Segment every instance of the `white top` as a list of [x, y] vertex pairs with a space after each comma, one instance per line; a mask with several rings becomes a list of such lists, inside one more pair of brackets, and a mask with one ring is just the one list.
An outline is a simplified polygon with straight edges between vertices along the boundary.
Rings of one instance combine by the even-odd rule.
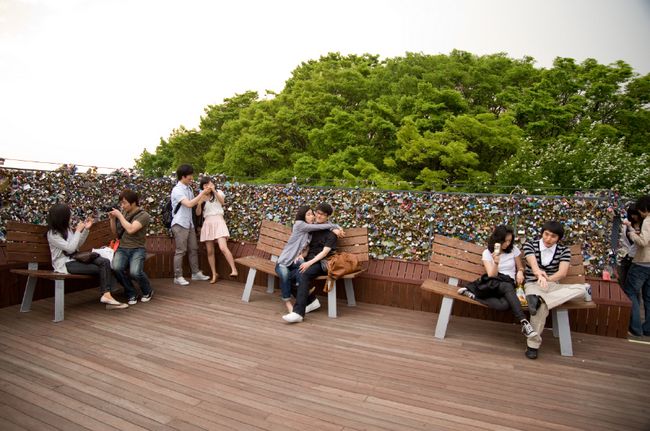
[[49, 230], [47, 233], [47, 237], [50, 249], [52, 260], [52, 265], [55, 272], [67, 274], [68, 272], [65, 264], [70, 261], [75, 260], [66, 255], [76, 252], [80, 246], [84, 243], [89, 234], [89, 229], [84, 229], [81, 233], [70, 230], [68, 231], [67, 240], [62, 237], [60, 233]]
[[[622, 247], [626, 255], [632, 258], [634, 258], [636, 254], [637, 248], [636, 244], [630, 240], [626, 234], [628, 227], [624, 224], [621, 229], [621, 239]], [[629, 228], [630, 230], [634, 230], [633, 228]]]
[[[191, 200], [194, 198], [194, 194], [190, 186], [188, 186], [179, 181], [172, 190], [171, 195], [172, 211], [174, 211], [178, 203], [184, 198]], [[186, 229], [193, 227], [192, 213], [193, 209], [185, 206], [181, 204], [177, 212], [173, 215], [172, 226], [177, 224]]]
[[[223, 215], [224, 211], [222, 206], [218, 199], [215, 197], [214, 201], [206, 201], [203, 210], [203, 216], [206, 217], [214, 215]], [[217, 191], [218, 192], [223, 198], [223, 192]]]
[[539, 239], [539, 246], [541, 258], [541, 265], [545, 266], [549, 265], [553, 259], [553, 257], [555, 254], [557, 246], [557, 243], [549, 248], [546, 247], [542, 239]]
[[[501, 253], [500, 256], [498, 268], [498, 272], [510, 276], [514, 280], [516, 280], [516, 265], [515, 258], [521, 255], [521, 250], [516, 246], [514, 246], [512, 251], [508, 253]], [[485, 249], [482, 254], [482, 260], [493, 263], [494, 261], [492, 255], [488, 249]]]

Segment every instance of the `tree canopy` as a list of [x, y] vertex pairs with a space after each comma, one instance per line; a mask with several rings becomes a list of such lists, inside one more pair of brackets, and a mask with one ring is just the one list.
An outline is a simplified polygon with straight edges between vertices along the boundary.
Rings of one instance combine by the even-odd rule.
[[176, 128], [167, 140], [163, 138], [153, 154], [143, 150], [135, 165], [147, 175], [156, 176], [172, 172], [179, 163], [192, 163], [196, 170], [254, 182], [287, 182], [296, 177], [305, 184], [354, 186], [368, 183], [384, 189], [452, 190], [510, 192], [516, 185], [540, 193], [566, 193], [587, 189], [613, 189], [627, 194], [650, 193], [650, 75], [639, 76], [623, 61], [604, 66], [591, 58], [579, 63], [569, 58], [557, 58], [551, 68], [535, 68], [533, 58], [513, 59], [502, 53], [481, 56], [454, 50], [448, 55], [429, 55], [414, 53], [382, 60], [376, 55], [343, 55], [335, 53], [302, 63], [294, 70], [280, 93], [267, 92], [262, 98], [254, 90], [225, 99], [222, 104], [207, 106], [197, 129]]

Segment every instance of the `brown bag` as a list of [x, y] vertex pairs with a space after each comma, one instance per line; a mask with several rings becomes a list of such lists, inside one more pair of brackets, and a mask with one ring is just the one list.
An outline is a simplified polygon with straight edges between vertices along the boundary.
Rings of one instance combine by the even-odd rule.
[[329, 258], [327, 262], [328, 278], [324, 289], [326, 293], [332, 289], [336, 280], [348, 274], [360, 271], [362, 268], [361, 263], [356, 255], [348, 252], [341, 252], [343, 253], [338, 253]]
[[86, 251], [82, 251], [84, 252], [77, 252], [71, 255], [70, 257], [81, 263], [89, 263], [93, 262], [96, 258], [100, 257], [98, 253], [94, 252]]

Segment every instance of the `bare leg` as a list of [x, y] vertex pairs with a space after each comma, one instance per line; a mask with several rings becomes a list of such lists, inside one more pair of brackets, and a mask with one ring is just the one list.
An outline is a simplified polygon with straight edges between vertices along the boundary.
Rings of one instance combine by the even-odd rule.
[[284, 303], [288, 313], [291, 313], [293, 310], [293, 304], [291, 300], [287, 300], [289, 301], [284, 301]]
[[231, 268], [231, 272], [230, 277], [235, 277], [239, 274], [235, 265], [234, 259], [227, 245], [227, 237], [222, 237], [217, 239], [220, 249], [227, 261]]
[[209, 264], [212, 274], [212, 278], [209, 282], [213, 285], [216, 281], [218, 276], [216, 269], [214, 242], [212, 241], [205, 241], [206, 246], [207, 254]]

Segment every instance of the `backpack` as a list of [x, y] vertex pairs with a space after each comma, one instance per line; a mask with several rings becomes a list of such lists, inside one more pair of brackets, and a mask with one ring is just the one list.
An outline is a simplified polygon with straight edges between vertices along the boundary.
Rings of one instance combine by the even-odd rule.
[[171, 197], [168, 197], [163, 205], [161, 213], [163, 226], [168, 229], [170, 229], [172, 224], [173, 217], [178, 211], [180, 207], [181, 203], [179, 202], [176, 207], [172, 212], [172, 208]]

